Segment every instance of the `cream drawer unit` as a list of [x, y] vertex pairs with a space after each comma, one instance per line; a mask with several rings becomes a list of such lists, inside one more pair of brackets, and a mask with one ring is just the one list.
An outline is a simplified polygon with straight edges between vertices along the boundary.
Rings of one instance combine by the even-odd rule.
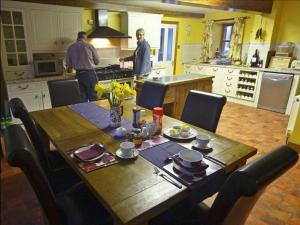
[[226, 74], [228, 75], [224, 75], [225, 77], [224, 84], [223, 88], [224, 86], [224, 93], [226, 96], [235, 97], [236, 97], [236, 93], [238, 81], [238, 76], [233, 74], [234, 75], [230, 75]]
[[33, 92], [40, 91], [41, 89], [41, 83], [39, 82], [26, 82], [22, 83], [14, 84], [9, 84], [7, 87], [8, 92], [11, 93], [17, 93], [21, 94], [25, 92]]
[[207, 75], [211, 75], [214, 76], [213, 81], [212, 92], [218, 94], [225, 95], [224, 89], [225, 77], [223, 71], [223, 69], [218, 67], [209, 67], [205, 70], [207, 70]]

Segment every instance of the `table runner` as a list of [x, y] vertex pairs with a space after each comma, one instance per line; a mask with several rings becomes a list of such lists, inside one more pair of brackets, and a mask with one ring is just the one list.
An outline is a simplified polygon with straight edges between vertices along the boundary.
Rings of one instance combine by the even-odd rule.
[[[77, 113], [92, 123], [97, 127], [107, 133], [113, 137], [117, 139], [123, 139], [125, 138], [120, 138], [115, 136], [115, 130], [117, 129], [110, 126], [110, 122], [109, 111], [106, 109], [102, 107], [90, 102], [85, 102], [87, 103], [82, 103], [70, 105], [68, 107], [73, 111]], [[121, 126], [125, 127], [128, 131], [133, 129], [131, 120], [129, 121], [123, 117], [122, 116]]]

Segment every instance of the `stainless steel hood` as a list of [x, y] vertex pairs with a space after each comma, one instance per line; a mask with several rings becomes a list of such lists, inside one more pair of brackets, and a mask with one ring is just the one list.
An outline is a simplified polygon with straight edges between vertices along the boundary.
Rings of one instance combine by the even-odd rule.
[[111, 28], [107, 26], [108, 22], [108, 19], [107, 10], [96, 10], [96, 27], [88, 36], [88, 38], [133, 38], [121, 32]]

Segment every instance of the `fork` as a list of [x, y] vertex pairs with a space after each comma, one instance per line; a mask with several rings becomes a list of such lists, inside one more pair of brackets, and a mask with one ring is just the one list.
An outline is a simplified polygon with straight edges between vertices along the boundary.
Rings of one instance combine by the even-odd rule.
[[154, 167], [154, 174], [155, 174], [163, 178], [167, 181], [180, 189], [182, 188], [182, 185], [178, 183], [170, 177], [164, 174], [156, 167]]

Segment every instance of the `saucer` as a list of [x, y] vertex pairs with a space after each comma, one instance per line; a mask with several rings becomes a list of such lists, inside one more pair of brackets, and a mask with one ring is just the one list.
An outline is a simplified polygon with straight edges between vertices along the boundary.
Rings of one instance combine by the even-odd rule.
[[200, 146], [198, 145], [196, 140], [195, 139], [192, 143], [192, 147], [195, 149], [200, 150], [208, 150], [212, 149], [213, 144], [212, 144], [211, 140], [206, 146]]
[[120, 158], [125, 159], [131, 159], [135, 158], [139, 155], [139, 151], [136, 149], [134, 149], [132, 154], [131, 156], [127, 156], [123, 155], [121, 149], [119, 149], [116, 151], [116, 155]]

